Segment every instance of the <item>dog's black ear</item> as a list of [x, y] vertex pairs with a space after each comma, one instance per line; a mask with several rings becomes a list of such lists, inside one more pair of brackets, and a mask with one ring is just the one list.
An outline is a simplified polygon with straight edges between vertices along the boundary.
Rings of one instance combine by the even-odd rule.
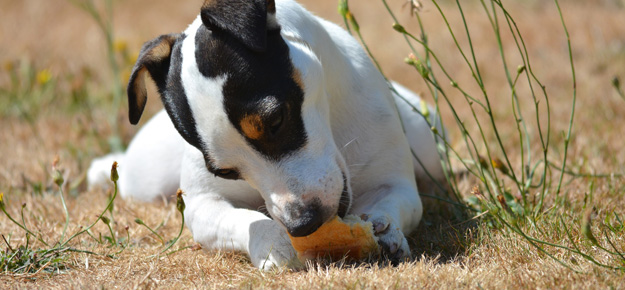
[[172, 47], [176, 41], [180, 36], [180, 34], [169, 34], [160, 36], [144, 44], [140, 52], [138, 59], [133, 68], [127, 89], [129, 108], [129, 119], [132, 124], [138, 123], [146, 105], [147, 97], [147, 93], [145, 83], [145, 76], [147, 71], [162, 93], [166, 85], [166, 80], [170, 64], [170, 58]]
[[267, 30], [267, 13], [275, 14], [275, 0], [205, 0], [201, 10], [201, 18], [203, 22], [209, 29], [226, 32], [252, 50], [261, 52], [265, 50], [266, 46]]

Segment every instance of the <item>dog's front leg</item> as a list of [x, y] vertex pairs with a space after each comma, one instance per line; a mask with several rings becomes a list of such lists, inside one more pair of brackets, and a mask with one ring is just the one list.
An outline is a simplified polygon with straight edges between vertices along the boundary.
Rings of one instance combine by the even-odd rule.
[[375, 235], [379, 237], [379, 243], [382, 249], [382, 254], [392, 262], [395, 263], [410, 257], [410, 249], [405, 236], [414, 230], [420, 221], [422, 214], [422, 205], [415, 186], [410, 180], [401, 180], [394, 182], [380, 185], [354, 199], [354, 205], [352, 213], [361, 217], [365, 220], [372, 222]]
[[269, 269], [275, 266], [286, 266], [293, 267], [297, 265], [296, 255], [285, 229], [276, 222], [259, 211], [253, 210], [264, 203], [263, 198], [244, 181], [234, 181], [221, 179], [214, 176], [206, 169], [202, 153], [189, 145], [184, 157], [181, 173], [181, 187], [185, 194], [183, 195], [186, 206], [184, 214], [187, 227], [191, 230], [195, 241], [208, 249], [216, 249], [240, 251], [249, 255], [253, 264], [262, 269]]
[[239, 251], [249, 254], [253, 264], [262, 269], [267, 270], [277, 266], [284, 266], [295, 267], [298, 260], [285, 230], [276, 222], [257, 211], [233, 207], [230, 203], [218, 197], [207, 194], [190, 194], [185, 197], [186, 208], [185, 213], [186, 224], [192, 232], [194, 240], [206, 248]]

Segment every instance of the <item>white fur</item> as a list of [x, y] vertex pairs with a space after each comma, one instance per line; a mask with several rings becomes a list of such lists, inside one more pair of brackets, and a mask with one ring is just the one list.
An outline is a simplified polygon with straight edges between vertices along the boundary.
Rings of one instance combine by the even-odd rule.
[[[306, 201], [316, 196], [325, 206], [337, 208], [344, 174], [349, 182], [352, 201], [351, 214], [366, 214], [378, 229], [389, 229], [379, 234], [380, 241], [406, 255], [410, 254], [405, 235], [413, 231], [421, 219], [422, 207], [415, 181], [415, 174], [422, 180], [426, 169], [437, 179], [443, 178], [435, 143], [427, 122], [402, 101], [392, 95], [386, 83], [355, 39], [338, 26], [314, 16], [292, 0], [278, 0], [276, 18], [289, 49], [293, 65], [302, 74], [305, 96], [301, 114], [309, 141], [300, 150], [278, 162], [269, 161], [249, 146], [229, 121], [223, 109], [221, 88], [228, 75], [207, 79], [200, 74], [194, 58], [194, 34], [201, 22], [198, 17], [187, 30], [182, 49], [183, 61], [181, 79], [201, 137], [216, 165], [221, 168], [238, 168], [244, 180], [233, 181], [217, 178], [207, 171], [203, 154], [180, 137], [165, 114], [161, 112], [142, 128], [124, 155], [109, 156], [95, 161], [89, 171], [89, 184], [99, 184], [101, 168], [114, 158], [120, 163], [120, 189], [123, 196], [152, 201], [163, 195], [173, 194], [178, 186], [185, 192], [185, 218], [195, 240], [207, 248], [230, 249], [248, 253], [256, 266], [266, 269], [276, 266], [297, 264], [295, 254], [282, 223], [292, 218], [282, 210], [292, 200]], [[395, 85], [398, 92], [419, 109], [419, 97], [402, 87]], [[413, 164], [408, 139], [425, 167]], [[393, 102], [397, 104], [401, 118], [406, 126], [408, 141]], [[265, 205], [273, 220], [256, 210]]]

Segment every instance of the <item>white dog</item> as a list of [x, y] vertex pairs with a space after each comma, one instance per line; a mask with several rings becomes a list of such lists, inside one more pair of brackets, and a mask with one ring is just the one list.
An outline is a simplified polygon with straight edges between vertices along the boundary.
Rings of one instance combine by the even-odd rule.
[[[130, 122], [137, 124], [147, 100], [144, 78], [149, 74], [158, 87], [165, 109], [143, 127], [124, 154], [112, 154], [94, 161], [89, 172], [89, 182], [93, 185], [104, 184], [113, 159], [120, 163], [120, 192], [123, 197], [148, 201], [171, 195], [180, 187], [184, 192], [186, 225], [192, 231], [194, 239], [206, 248], [235, 250], [248, 253], [254, 265], [264, 269], [290, 264], [296, 255], [286, 232], [294, 236], [307, 236], [332, 217], [350, 214], [365, 215], [372, 223], [386, 257], [395, 261], [410, 256], [406, 235], [416, 228], [423, 214], [415, 179], [428, 180], [425, 170], [436, 179], [444, 178], [439, 157], [429, 124], [402, 100], [392, 94], [387, 83], [354, 38], [338, 26], [315, 16], [292, 0], [206, 0], [197, 19], [181, 34], [164, 35], [144, 44], [130, 79], [128, 93]], [[420, 101], [417, 96], [396, 84], [396, 89], [418, 109]], [[413, 161], [408, 139], [424, 167]], [[407, 133], [403, 132], [400, 115]]]

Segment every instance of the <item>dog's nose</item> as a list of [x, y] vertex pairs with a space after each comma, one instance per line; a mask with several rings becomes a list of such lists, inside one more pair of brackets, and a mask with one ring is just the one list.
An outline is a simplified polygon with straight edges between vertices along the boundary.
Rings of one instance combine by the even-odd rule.
[[309, 208], [295, 221], [287, 225], [287, 229], [290, 235], [294, 237], [300, 237], [307, 236], [311, 234], [317, 230], [323, 223], [322, 216], [317, 208]]

